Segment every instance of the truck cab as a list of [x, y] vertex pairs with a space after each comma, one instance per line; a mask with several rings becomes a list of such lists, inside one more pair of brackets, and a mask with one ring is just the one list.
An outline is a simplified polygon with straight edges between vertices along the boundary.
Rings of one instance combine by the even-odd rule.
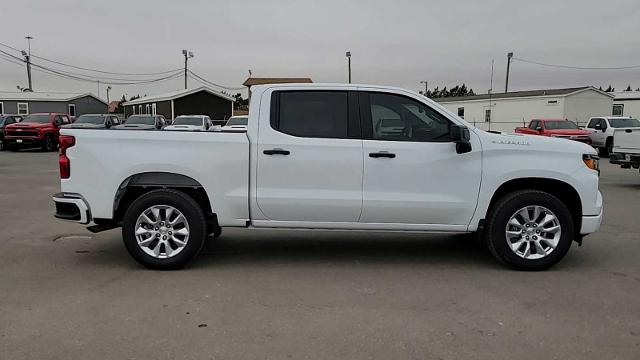
[[45, 151], [55, 151], [58, 147], [58, 142], [59, 130], [61, 126], [71, 123], [69, 115], [61, 113], [33, 113], [24, 117], [23, 121], [5, 127], [5, 141], [8, 148], [13, 151], [17, 151], [21, 148], [28, 147], [39, 147]]

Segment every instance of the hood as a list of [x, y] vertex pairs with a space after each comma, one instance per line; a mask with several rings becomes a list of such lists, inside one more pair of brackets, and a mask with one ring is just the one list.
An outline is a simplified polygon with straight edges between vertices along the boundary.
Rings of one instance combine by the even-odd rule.
[[197, 131], [202, 130], [202, 126], [196, 125], [171, 125], [166, 127], [165, 126], [164, 130], [168, 130], [185, 131]]
[[490, 133], [476, 128], [475, 131], [480, 137], [483, 144], [483, 150], [488, 151], [503, 150], [514, 154], [521, 151], [531, 154], [535, 153], [549, 161], [549, 153], [556, 153], [591, 154], [596, 155], [597, 151], [591, 146], [581, 142], [575, 141], [567, 141], [566, 139], [535, 135], [522, 134]]
[[102, 124], [95, 124], [85, 123], [82, 123], [78, 124], [73, 124], [63, 125], [62, 128], [67, 128], [84, 129], [89, 129], [102, 128], [106, 127]]
[[38, 129], [41, 128], [49, 128], [53, 126], [51, 123], [44, 123], [24, 122], [19, 122], [21, 123], [17, 123], [11, 124], [6, 126], [7, 129], [18, 128]]
[[121, 125], [118, 125], [111, 128], [114, 129], [120, 129], [124, 130], [128, 129], [137, 130], [154, 130], [157, 128], [153, 125], [135, 124], [125, 124]]
[[547, 130], [545, 131], [549, 134], [566, 135], [588, 135], [592, 132], [591, 131], [582, 129], [557, 129], [553, 130]]

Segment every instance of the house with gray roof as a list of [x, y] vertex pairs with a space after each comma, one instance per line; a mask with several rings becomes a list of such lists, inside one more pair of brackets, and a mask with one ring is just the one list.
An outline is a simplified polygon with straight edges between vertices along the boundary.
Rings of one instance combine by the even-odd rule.
[[0, 114], [16, 114], [25, 115], [30, 113], [51, 112], [65, 113], [71, 116], [79, 116], [83, 114], [94, 113], [107, 113], [107, 103], [101, 99], [90, 93], [74, 93], [52, 92], [14, 92], [0, 91]]

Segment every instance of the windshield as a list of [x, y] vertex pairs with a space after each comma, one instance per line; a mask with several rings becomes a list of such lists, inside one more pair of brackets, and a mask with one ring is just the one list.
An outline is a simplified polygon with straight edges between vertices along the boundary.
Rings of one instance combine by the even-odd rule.
[[609, 119], [609, 124], [610, 122], [611, 127], [615, 128], [636, 127], [640, 127], [640, 121], [636, 119], [630, 118], [622, 118], [620, 119]]
[[245, 127], [248, 123], [248, 117], [231, 117], [226, 124], [226, 126], [239, 125], [245, 125]]
[[100, 115], [82, 115], [74, 122], [80, 124], [84, 123], [85, 124], [102, 124], [103, 122], [103, 117]]
[[203, 124], [203, 119], [200, 117], [177, 117], [174, 121], [172, 125], [189, 125], [202, 126]]
[[4, 124], [6, 117], [4, 116], [0, 116], [0, 126], [4, 125]]
[[48, 114], [42, 114], [38, 115], [28, 115], [23, 121], [23, 122], [42, 123], [48, 123], [50, 118]]
[[546, 121], [544, 122], [546, 129], [550, 130], [561, 129], [579, 129], [579, 127], [574, 123], [570, 121]]
[[150, 125], [155, 125], [155, 118], [152, 116], [139, 116], [133, 115], [128, 118], [128, 119], [126, 123], [127, 124]]

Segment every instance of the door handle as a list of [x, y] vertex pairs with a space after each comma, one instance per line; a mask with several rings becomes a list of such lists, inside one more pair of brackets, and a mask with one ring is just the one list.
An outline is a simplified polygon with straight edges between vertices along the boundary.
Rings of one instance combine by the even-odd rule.
[[369, 156], [372, 158], [395, 158], [396, 156], [395, 154], [383, 151], [381, 152], [369, 153]]
[[262, 152], [266, 155], [289, 155], [290, 153], [290, 151], [278, 148], [274, 148], [276, 149], [265, 150]]

